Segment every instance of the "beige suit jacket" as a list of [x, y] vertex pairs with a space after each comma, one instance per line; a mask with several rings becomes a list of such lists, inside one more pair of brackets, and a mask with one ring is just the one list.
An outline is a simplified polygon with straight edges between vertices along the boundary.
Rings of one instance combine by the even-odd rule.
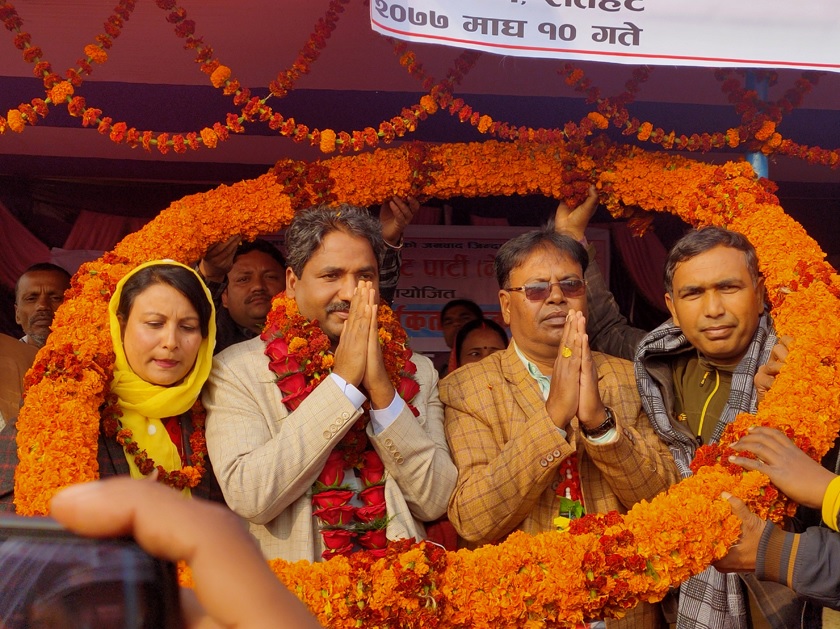
[[4, 424], [4, 419], [11, 419], [18, 416], [24, 389], [23, 384], [25, 373], [33, 364], [37, 351], [35, 347], [5, 334], [0, 334], [0, 430]]
[[[618, 439], [608, 444], [595, 445], [580, 434], [576, 417], [567, 428], [569, 438], [564, 438], [548, 416], [538, 384], [528, 372], [511, 344], [507, 350], [494, 353], [480, 362], [462, 367], [440, 381], [440, 393], [445, 406], [447, 438], [459, 473], [458, 483], [449, 505], [448, 517], [463, 538], [479, 544], [501, 540], [517, 528], [531, 534], [551, 530], [560, 505], [556, 492], [559, 464], [576, 451], [586, 512], [626, 511], [638, 501], [649, 499], [679, 480], [677, 468], [666, 446], [658, 439], [641, 407], [631, 362], [593, 352], [601, 400], [615, 412]], [[617, 623], [610, 621], [612, 627], [659, 627], [660, 613], [651, 605], [641, 605]]]
[[[206, 433], [209, 455], [228, 506], [246, 520], [267, 558], [318, 561], [324, 548], [312, 510], [311, 489], [332, 450], [360, 414], [331, 378], [325, 379], [296, 410], [290, 413], [284, 405], [261, 340], [257, 338], [230, 347], [215, 358], [214, 366], [202, 397], [208, 413]], [[368, 425], [368, 434], [386, 469], [385, 493], [389, 522], [387, 532], [388, 539], [425, 538], [422, 522], [436, 519], [444, 514], [458, 475], [449, 453], [443, 427], [443, 410], [438, 393], [436, 370], [426, 357], [413, 355], [421, 390], [413, 402], [420, 414], [416, 418], [407, 406], [390, 426], [376, 436]]]

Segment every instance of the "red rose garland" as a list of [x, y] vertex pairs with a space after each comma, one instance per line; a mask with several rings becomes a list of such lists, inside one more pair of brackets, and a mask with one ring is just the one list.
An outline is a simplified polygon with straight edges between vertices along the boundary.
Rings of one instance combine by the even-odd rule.
[[[348, 555], [360, 549], [366, 549], [377, 556], [384, 556], [387, 544], [386, 529], [388, 521], [384, 489], [384, 464], [367, 437], [366, 428], [370, 418], [369, 405], [366, 401], [362, 414], [330, 454], [324, 467], [313, 486], [313, 514], [321, 521], [321, 533], [326, 549], [322, 554], [324, 560], [336, 555]], [[283, 394], [282, 400], [290, 412], [295, 410], [331, 371], [334, 361], [329, 339], [317, 324], [309, 321], [300, 314], [295, 300], [287, 297], [284, 292], [276, 297], [261, 338], [265, 341], [270, 370], [277, 375], [277, 385]], [[395, 389], [416, 416], [418, 412], [410, 403], [421, 389], [412, 375], [417, 367], [409, 360], [413, 352], [406, 346], [407, 336], [389, 307], [380, 304], [378, 312], [379, 335], [385, 365]], [[358, 492], [345, 483], [345, 471], [354, 467], [362, 487]]]

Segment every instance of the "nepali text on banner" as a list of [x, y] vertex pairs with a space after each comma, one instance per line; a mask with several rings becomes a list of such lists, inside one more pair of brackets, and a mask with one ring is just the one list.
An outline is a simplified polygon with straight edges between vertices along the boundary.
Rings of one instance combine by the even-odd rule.
[[574, 0], [370, 0], [371, 27], [376, 31], [399, 39], [468, 48], [506, 55], [657, 65], [723, 66], [818, 69], [840, 72], [840, 2], [836, 0], [810, 0], [804, 3], [784, 0]]

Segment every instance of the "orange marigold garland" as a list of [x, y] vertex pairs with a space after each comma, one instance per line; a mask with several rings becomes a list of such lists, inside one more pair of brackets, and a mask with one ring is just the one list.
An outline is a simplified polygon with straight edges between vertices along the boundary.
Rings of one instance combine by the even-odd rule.
[[[719, 492], [728, 491], [775, 518], [788, 508], [759, 472], [741, 473], [725, 464], [725, 452], [703, 452], [708, 464], [655, 500], [636, 505], [627, 515], [605, 514], [576, 520], [570, 532], [528, 536], [515, 532], [503, 544], [445, 554], [427, 543], [395, 545], [379, 560], [359, 554], [319, 564], [272, 562], [273, 569], [328, 627], [355, 627], [368, 622], [384, 626], [567, 626], [593, 616], [619, 615], [638, 600], [656, 601], [672, 586], [705, 568], [735, 541], [740, 527]], [[725, 433], [721, 449], [754, 423], [781, 427], [816, 458], [824, 453], [838, 431], [840, 326], [836, 326], [840, 280], [814, 241], [781, 209], [769, 183], [756, 180], [747, 163], [714, 165], [602, 143], [580, 146], [488, 143], [426, 147], [424, 161], [431, 164], [418, 179], [408, 148], [326, 160], [318, 164], [320, 194], [365, 206], [413, 189], [428, 196], [526, 194], [582, 199], [591, 180], [600, 188], [602, 200], [615, 215], [634, 216], [635, 208], [672, 212], [693, 225], [723, 224], [746, 234], [757, 248], [779, 332], [796, 338], [785, 366], [755, 417], [740, 415]], [[17, 510], [29, 514], [46, 512], [49, 498], [60, 486], [95, 478], [98, 410], [106, 394], [112, 359], [105, 310], [115, 282], [140, 261], [164, 256], [188, 263], [198, 258], [209, 245], [241, 232], [249, 237], [287, 225], [297, 201], [284, 194], [273, 173], [260, 178], [180, 200], [102, 259], [84, 266], [74, 278], [70, 294], [56, 315], [55, 328], [29, 377], [30, 387], [18, 423], [21, 464], [16, 475]], [[303, 176], [298, 191], [314, 185]]]

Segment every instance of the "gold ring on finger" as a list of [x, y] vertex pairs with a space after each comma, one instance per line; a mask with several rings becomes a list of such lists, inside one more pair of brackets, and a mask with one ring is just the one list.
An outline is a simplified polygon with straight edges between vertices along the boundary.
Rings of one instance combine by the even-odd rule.
[[563, 346], [561, 351], [561, 355], [563, 358], [567, 358], [571, 357], [573, 352], [572, 351], [568, 346]]

